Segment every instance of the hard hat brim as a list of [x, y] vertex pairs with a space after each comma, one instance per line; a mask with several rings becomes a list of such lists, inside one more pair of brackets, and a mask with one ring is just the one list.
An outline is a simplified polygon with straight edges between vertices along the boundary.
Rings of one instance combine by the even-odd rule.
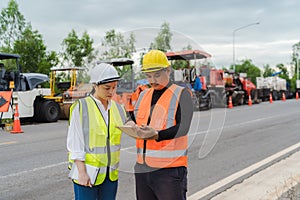
[[98, 85], [99, 85], [111, 82], [119, 81], [120, 79], [120, 77], [113, 77], [115, 78], [111, 78], [100, 81], [95, 83], [96, 82], [92, 82], [94, 83]]
[[140, 70], [145, 73], [150, 72], [154, 72], [162, 70], [167, 68], [169, 66], [158, 66], [160, 67], [155, 67], [143, 69]]

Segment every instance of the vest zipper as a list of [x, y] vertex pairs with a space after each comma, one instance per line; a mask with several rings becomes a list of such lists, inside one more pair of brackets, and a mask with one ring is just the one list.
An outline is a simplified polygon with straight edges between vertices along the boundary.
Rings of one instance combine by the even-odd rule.
[[110, 128], [109, 130], [110, 124], [110, 111], [109, 109], [108, 116], [108, 123], [107, 130], [108, 128], [107, 134], [108, 132], [107, 137], [106, 145], [107, 147], [107, 155], [108, 159], [107, 166], [107, 175], [109, 178], [110, 167], [111, 161], [110, 146], [110, 130], [109, 132]]
[[143, 154], [143, 163], [147, 164], [146, 163], [146, 159], [145, 161], [146, 153], [147, 140], [144, 140]]

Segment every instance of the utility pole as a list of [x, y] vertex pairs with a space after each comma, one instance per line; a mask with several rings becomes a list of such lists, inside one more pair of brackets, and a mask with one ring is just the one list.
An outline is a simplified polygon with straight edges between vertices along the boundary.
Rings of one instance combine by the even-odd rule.
[[237, 28], [233, 30], [233, 66], [234, 70], [233, 68], [234, 72], [236, 67], [235, 64], [235, 33], [240, 30], [243, 29], [244, 29], [251, 26], [255, 25], [259, 25], [261, 23], [257, 22], [255, 23], [251, 23]]

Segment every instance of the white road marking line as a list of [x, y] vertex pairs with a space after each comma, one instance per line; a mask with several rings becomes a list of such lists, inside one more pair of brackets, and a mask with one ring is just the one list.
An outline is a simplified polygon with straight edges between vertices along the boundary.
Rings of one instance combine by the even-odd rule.
[[1, 145], [5, 145], [14, 144], [18, 142], [16, 141], [8, 141], [10, 142], [6, 142], [0, 143], [0, 147]]
[[[0, 179], [11, 177], [13, 177], [21, 175], [28, 173], [42, 170], [55, 167], [59, 167], [57, 166], [68, 164], [68, 161], [64, 161], [66, 162], [62, 162], [54, 164], [41, 167], [36, 168], [29, 170], [27, 170], [15, 173], [9, 174], [4, 176], [0, 176]], [[122, 148], [121, 151], [124, 150], [126, 150], [131, 149], [136, 147], [134, 146], [129, 146], [131, 147]], [[2, 144], [1, 142], [0, 145]]]
[[32, 172], [33, 172], [46, 169], [59, 166], [62, 165], [69, 163], [67, 162], [59, 162], [61, 163], [57, 163], [55, 164], [49, 165], [42, 167], [35, 168], [30, 170], [23, 171], [11, 174], [4, 176], [0, 176], [0, 179], [5, 178], [17, 176]]
[[271, 162], [288, 153], [293, 151], [300, 147], [300, 143], [298, 143], [277, 153], [267, 158], [248, 167], [225, 178], [201, 190], [193, 194], [188, 197], [188, 200], [198, 200], [204, 197], [222, 187], [223, 187], [233, 181], [236, 180], [241, 177]]
[[269, 117], [260, 118], [252, 120], [239, 123], [228, 125], [224, 125], [224, 127], [213, 128], [211, 129], [200, 131], [194, 132], [188, 135], [190, 136], [199, 135], [199, 134], [203, 134], [207, 133], [211, 131], [220, 131], [224, 129], [229, 128], [241, 126], [262, 121], [266, 120], [281, 117], [279, 118], [286, 116], [288, 116], [295, 113], [299, 113], [298, 112], [298, 111], [291, 113], [290, 113], [283, 115], [283, 114], [271, 116]]

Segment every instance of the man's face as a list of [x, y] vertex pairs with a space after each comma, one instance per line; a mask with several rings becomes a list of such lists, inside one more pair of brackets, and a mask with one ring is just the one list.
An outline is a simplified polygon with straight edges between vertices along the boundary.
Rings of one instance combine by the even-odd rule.
[[156, 90], [160, 90], [164, 88], [169, 82], [170, 70], [170, 68], [166, 68], [158, 71], [153, 72], [149, 72], [145, 73], [146, 75], [146, 77], [152, 88]]

